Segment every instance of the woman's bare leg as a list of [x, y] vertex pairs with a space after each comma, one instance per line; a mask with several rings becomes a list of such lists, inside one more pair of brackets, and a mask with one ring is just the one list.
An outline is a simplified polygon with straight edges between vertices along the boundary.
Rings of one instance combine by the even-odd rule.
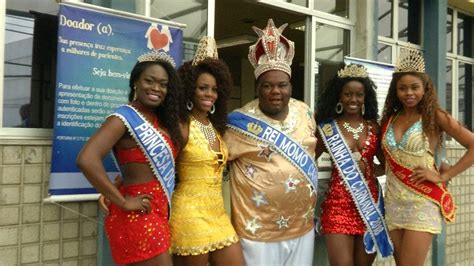
[[233, 244], [222, 249], [221, 249], [211, 252], [210, 257], [210, 259], [211, 265], [216, 266], [240, 266], [244, 265], [244, 260], [242, 250], [240, 243], [241, 242], [238, 242]]
[[366, 253], [365, 248], [365, 246], [363, 242], [363, 236], [355, 236], [354, 239], [355, 248], [354, 249], [354, 261], [356, 266], [368, 266], [372, 265], [375, 259], [376, 255], [376, 253], [370, 254]]
[[354, 236], [350, 235], [342, 234], [326, 234], [325, 237], [330, 265], [333, 266], [350, 266], [354, 265], [353, 257], [354, 251]]
[[163, 266], [170, 266], [172, 265], [170, 256], [167, 250], [165, 252], [157, 256], [147, 260], [141, 262], [129, 264], [127, 265], [134, 266], [158, 266], [156, 265]]

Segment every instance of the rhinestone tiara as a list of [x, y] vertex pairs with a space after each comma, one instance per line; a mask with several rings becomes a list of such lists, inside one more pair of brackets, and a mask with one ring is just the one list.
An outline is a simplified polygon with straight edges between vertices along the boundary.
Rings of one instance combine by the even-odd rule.
[[258, 39], [256, 43], [249, 47], [249, 52], [248, 57], [252, 65], [255, 69], [254, 72], [255, 78], [257, 78], [266, 71], [273, 70], [279, 70], [285, 72], [291, 77], [291, 66], [294, 55], [294, 49], [295, 51], [294, 43], [282, 35], [283, 30], [287, 27], [288, 24], [284, 24], [277, 29], [272, 19], [268, 19], [267, 26], [263, 30], [253, 26], [253, 30], [257, 33]]
[[161, 52], [153, 51], [151, 52], [150, 52], [140, 55], [137, 59], [139, 63], [153, 61], [165, 61], [169, 63], [174, 67], [176, 67], [176, 64], [173, 58], [168, 54], [164, 52]]
[[200, 39], [192, 64], [194, 66], [196, 65], [203, 60], [207, 58], [218, 59], [218, 55], [216, 43], [214, 38], [209, 36], [205, 36]]
[[337, 76], [340, 78], [357, 77], [363, 78], [367, 78], [368, 76], [368, 74], [366, 69], [364, 66], [356, 64], [351, 64], [347, 65], [342, 69], [337, 72]]
[[394, 72], [414, 72], [425, 73], [425, 64], [424, 59], [420, 51], [411, 45], [407, 46], [409, 47], [404, 47], [400, 49], [400, 55], [397, 61]]

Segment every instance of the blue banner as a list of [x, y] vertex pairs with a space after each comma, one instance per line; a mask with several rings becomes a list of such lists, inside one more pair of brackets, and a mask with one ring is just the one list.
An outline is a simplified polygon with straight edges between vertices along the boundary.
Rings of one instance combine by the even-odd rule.
[[323, 122], [318, 125], [318, 129], [321, 135], [325, 146], [341, 176], [347, 190], [350, 194], [360, 216], [366, 227], [366, 232], [363, 237], [366, 252], [370, 254], [377, 251], [383, 259], [384, 258], [393, 255], [394, 248], [389, 236], [389, 232], [384, 220], [383, 209], [383, 197], [379, 193], [379, 200], [377, 205], [372, 196], [369, 188], [357, 163], [352, 156], [351, 151], [337, 125], [336, 120], [332, 120], [327, 123]]
[[241, 133], [247, 136], [266, 143], [272, 144], [272, 148], [274, 149], [282, 156], [298, 169], [299, 171], [316, 190], [317, 186], [317, 180], [318, 170], [313, 158], [306, 150], [304, 147], [281, 131], [273, 127], [262, 120], [239, 111], [234, 111], [227, 116], [228, 127]]
[[[54, 132], [49, 193], [55, 195], [97, 193], [75, 165], [76, 156], [89, 137], [100, 127], [106, 116], [113, 112], [117, 107], [127, 103], [130, 89], [128, 85], [130, 73], [139, 55], [154, 50], [168, 52], [179, 66], [182, 60], [182, 48], [183, 34], [182, 29], [150, 21], [106, 13], [71, 5], [61, 4], [59, 12], [56, 91], [56, 96], [54, 122]], [[110, 179], [119, 173], [110, 155], [103, 160]]]
[[166, 141], [163, 135], [147, 121], [141, 115], [136, 109], [129, 105], [125, 105], [118, 108], [112, 115], [121, 119], [128, 129], [128, 130], [148, 159], [152, 170], [155, 176], [160, 183], [166, 195], [169, 204], [171, 207], [171, 200], [175, 185], [175, 163], [172, 149]]

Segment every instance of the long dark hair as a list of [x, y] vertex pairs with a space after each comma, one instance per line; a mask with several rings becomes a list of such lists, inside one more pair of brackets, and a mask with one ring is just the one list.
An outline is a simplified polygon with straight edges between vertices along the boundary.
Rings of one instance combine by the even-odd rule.
[[176, 71], [172, 65], [169, 62], [162, 60], [137, 62], [131, 72], [129, 83], [130, 90], [129, 97], [128, 96], [130, 103], [133, 99], [134, 93], [134, 84], [139, 78], [142, 72], [152, 65], [159, 65], [164, 68], [168, 75], [168, 82], [167, 93], [163, 103], [158, 106], [155, 110], [155, 112], [161, 124], [170, 134], [173, 144], [179, 149], [183, 146], [184, 142], [180, 129], [178, 116], [179, 112], [179, 102], [181, 92], [179, 79]]
[[343, 89], [344, 85], [351, 81], [357, 81], [364, 85], [364, 101], [365, 111], [363, 117], [366, 120], [377, 122], [378, 116], [378, 106], [376, 96], [376, 86], [370, 78], [354, 77], [347, 77], [341, 78], [336, 75], [335, 77], [328, 82], [325, 89], [320, 93], [317, 104], [316, 120], [318, 123], [327, 121], [331, 119], [334, 119], [340, 115], [336, 113], [335, 107], [340, 100], [340, 96]]
[[417, 108], [422, 118], [422, 124], [423, 132], [429, 136], [440, 138], [442, 131], [436, 121], [436, 112], [439, 110], [446, 112], [441, 109], [437, 97], [436, 90], [430, 77], [426, 73], [412, 72], [397, 72], [399, 73], [394, 73], [385, 102], [381, 124], [384, 125], [388, 120], [392, 116], [399, 113], [403, 108], [402, 104], [397, 96], [397, 83], [404, 75], [411, 75], [420, 78], [423, 84], [424, 90], [424, 94], [422, 100], [418, 103]]
[[207, 73], [211, 75], [216, 79], [218, 96], [216, 102], [214, 103], [216, 111], [208, 116], [213, 125], [220, 134], [223, 135], [226, 129], [227, 104], [233, 82], [232, 81], [232, 77], [229, 69], [226, 63], [221, 60], [209, 58], [206, 58], [193, 67], [192, 65], [192, 61], [185, 62], [177, 71], [183, 85], [184, 93], [180, 103], [180, 117], [181, 121], [188, 121], [190, 111], [186, 108], [186, 104], [194, 98], [196, 87], [196, 83], [199, 76], [204, 73]]

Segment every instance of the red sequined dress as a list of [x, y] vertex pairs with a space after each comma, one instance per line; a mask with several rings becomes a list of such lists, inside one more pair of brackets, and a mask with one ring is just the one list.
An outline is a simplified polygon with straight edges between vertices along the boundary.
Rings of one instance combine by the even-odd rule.
[[[345, 185], [336, 167], [333, 165], [332, 170], [331, 179], [326, 199], [321, 206], [322, 210], [321, 219], [321, 229], [323, 234], [338, 234], [359, 235], [363, 235], [366, 230], [363, 222], [357, 210], [352, 198]], [[378, 141], [378, 137], [373, 128], [369, 126], [369, 133], [365, 143], [365, 146], [361, 154], [361, 159], [365, 162], [366, 166], [364, 176], [373, 197], [377, 202], [378, 198], [378, 190], [377, 181], [374, 172], [374, 164], [373, 159], [376, 152]]]
[[[171, 239], [170, 228], [168, 222], [168, 204], [166, 196], [159, 181], [155, 179], [149, 182], [122, 186], [119, 189], [122, 195], [135, 196], [142, 194], [148, 194], [152, 196], [150, 213], [144, 213], [140, 211], [132, 211], [128, 212], [113, 204], [109, 206], [110, 213], [105, 219], [105, 229], [108, 237], [113, 259], [118, 264], [127, 264], [139, 262], [155, 257], [167, 251], [171, 244]], [[131, 163], [144, 163], [148, 164], [147, 158], [139, 147], [128, 149], [115, 149], [117, 159], [120, 165]], [[168, 136], [163, 135], [165, 140], [172, 149], [173, 154], [176, 159], [177, 151], [173, 145], [171, 140]], [[157, 118], [152, 123], [155, 128], [159, 127]]]

